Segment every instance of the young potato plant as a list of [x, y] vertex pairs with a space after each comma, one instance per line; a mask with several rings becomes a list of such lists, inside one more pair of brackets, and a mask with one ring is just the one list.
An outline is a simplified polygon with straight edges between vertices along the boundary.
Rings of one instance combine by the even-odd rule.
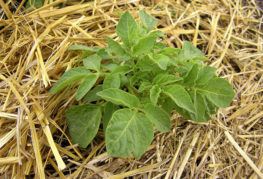
[[217, 77], [215, 73], [216, 69], [202, 64], [202, 61], [208, 60], [199, 49], [195, 47], [189, 42], [184, 42], [182, 49], [167, 47], [161, 42], [156, 40], [164, 35], [160, 30], [150, 31], [156, 26], [157, 21], [145, 12], [140, 10], [139, 15], [141, 23], [136, 22], [129, 12], [123, 13], [117, 26], [117, 35], [123, 43], [119, 43], [112, 39], [107, 38], [108, 46], [104, 48], [91, 48], [76, 45], [70, 47], [70, 50], [83, 50], [83, 66], [73, 68], [64, 73], [50, 91], [53, 94], [57, 93], [69, 85], [77, 81], [82, 80], [76, 92], [76, 100], [81, 101], [81, 105], [71, 107], [66, 113], [66, 121], [68, 125], [71, 138], [73, 142], [84, 148], [88, 146], [98, 132], [100, 124], [102, 123], [105, 136], [107, 153], [111, 156], [120, 157], [128, 157], [132, 155], [138, 159], [147, 149], [153, 139], [155, 128], [161, 132], [168, 132], [171, 126], [170, 121], [170, 115], [172, 110], [176, 110], [184, 118], [198, 122], [205, 122], [210, 120], [210, 115], [216, 113], [218, 109], [227, 107], [231, 102], [235, 94], [230, 84], [224, 79]]

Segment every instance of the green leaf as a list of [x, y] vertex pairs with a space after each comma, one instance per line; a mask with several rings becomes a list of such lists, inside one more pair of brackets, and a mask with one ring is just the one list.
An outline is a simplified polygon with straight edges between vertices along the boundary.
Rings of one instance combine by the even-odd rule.
[[73, 143], [77, 143], [81, 147], [86, 148], [96, 135], [98, 131], [101, 119], [101, 110], [99, 106], [93, 105], [91, 105], [87, 104], [89, 105], [74, 106], [67, 110], [66, 115], [66, 121], [69, 128], [69, 132]]
[[108, 54], [110, 53], [106, 50], [109, 50], [105, 48], [102, 48], [98, 50], [97, 55], [102, 59], [113, 59], [117, 57], [110, 55], [112, 54]]
[[76, 99], [77, 101], [81, 100], [94, 85], [96, 82], [99, 76], [98, 74], [93, 73], [88, 75], [87, 75], [84, 80], [80, 85], [77, 91]]
[[154, 85], [155, 84], [162, 85], [164, 85], [162, 86], [174, 83], [182, 80], [182, 78], [174, 75], [162, 73], [156, 76], [155, 77], [153, 80]]
[[120, 109], [113, 113], [112, 117], [108, 124], [106, 131], [106, 145], [107, 151], [110, 156], [119, 157], [129, 157], [133, 152], [134, 158], [138, 158], [146, 151], [148, 147], [151, 143], [153, 139], [153, 125], [151, 121], [144, 114], [135, 112], [130, 109]]
[[177, 72], [179, 73], [181, 77], [185, 77], [192, 68], [193, 66], [193, 64], [187, 62], [183, 64], [183, 67], [181, 63], [180, 65], [181, 66], [177, 68]]
[[135, 42], [135, 37], [137, 36], [138, 28], [136, 21], [134, 19], [128, 11], [126, 11], [121, 17], [116, 29], [117, 34], [120, 38], [123, 43], [124, 43], [126, 47], [131, 48]]
[[154, 71], [152, 70], [156, 67], [155, 66], [159, 67], [152, 61], [154, 60], [150, 60], [152, 59], [147, 55], [143, 57], [144, 58], [139, 59], [136, 65], [136, 67], [138, 67], [139, 68], [141, 72], [147, 72]]
[[194, 113], [192, 113], [182, 108], [175, 104], [174, 107], [176, 111], [177, 112], [183, 117], [186, 119], [191, 120], [193, 120], [194, 122], [195, 117]]
[[182, 49], [179, 54], [178, 57], [181, 60], [208, 60], [203, 54], [202, 51], [195, 47], [191, 42], [185, 41], [183, 45]]
[[156, 42], [154, 46], [154, 49], [158, 49], [161, 50], [165, 48], [166, 47], [165, 44], [164, 44], [161, 42]]
[[160, 103], [162, 108], [163, 109], [169, 114], [172, 112], [175, 107], [174, 106], [176, 105], [173, 100], [169, 97], [167, 97], [165, 98], [161, 100], [160, 99]]
[[101, 64], [101, 66], [105, 69], [109, 71], [113, 71], [116, 67], [119, 67], [119, 64], [115, 62], [111, 62], [109, 63]]
[[80, 61], [81, 61], [85, 58], [91, 55], [91, 53], [94, 53], [91, 51], [85, 50], [87, 51], [84, 51], [81, 57]]
[[197, 77], [196, 84], [198, 85], [202, 85], [206, 84], [209, 80], [215, 77], [216, 68], [215, 68], [208, 66], [203, 66], [200, 70], [198, 74], [198, 79]]
[[150, 56], [150, 59], [159, 66], [162, 70], [166, 70], [167, 69], [167, 65], [170, 60], [169, 57], [161, 54], [155, 54], [152, 59]]
[[152, 74], [147, 72], [142, 71], [138, 71], [137, 73], [136, 71], [136, 74], [132, 76], [129, 80], [130, 80], [130, 84], [133, 85], [134, 85], [138, 82], [146, 81], [150, 81], [152, 77]]
[[149, 37], [153, 37], [155, 39], [159, 37], [164, 37], [165, 36], [164, 33], [159, 30], [158, 30], [151, 32], [149, 35]]
[[200, 93], [196, 92], [194, 94], [194, 99], [195, 115], [195, 121], [200, 122], [207, 122], [206, 118], [204, 117], [205, 115], [206, 108], [203, 96]]
[[129, 80], [129, 84], [132, 86], [136, 86], [134, 85], [140, 81], [140, 78], [136, 75], [133, 76], [128, 79]]
[[128, 107], [131, 108], [135, 107], [135, 108], [139, 106], [139, 100], [136, 96], [119, 89], [113, 88], [109, 88], [97, 93], [97, 95], [106, 100], [118, 105], [123, 105]]
[[147, 36], [147, 31], [142, 25], [137, 22], [136, 21], [138, 29], [138, 33], [136, 34], [138, 34], [137, 38], [139, 39], [143, 38]]
[[125, 51], [119, 43], [115, 41], [110, 38], [107, 37], [108, 47], [109, 45], [109, 49], [112, 53], [116, 53], [114, 54], [120, 56], [125, 56], [127, 55]]
[[120, 80], [120, 75], [118, 74], [108, 74], [110, 75], [106, 76], [103, 82], [103, 89], [112, 88], [120, 88], [121, 78]]
[[100, 71], [100, 64], [102, 59], [101, 58], [101, 57], [96, 54], [93, 55], [88, 57], [84, 59], [84, 66], [89, 69], [91, 70]]
[[114, 56], [115, 58], [113, 59], [117, 59], [118, 62], [123, 62], [130, 61], [131, 58], [130, 55], [126, 55], [128, 56]]
[[145, 112], [147, 117], [151, 120], [157, 129], [161, 132], [168, 132], [170, 130], [171, 126], [170, 118], [168, 114], [162, 109], [161, 108], [150, 103], [146, 105], [145, 104], [144, 111]]
[[155, 42], [155, 37], [148, 36], [150, 37], [147, 37], [140, 39], [136, 45], [134, 46], [133, 51], [134, 55], [140, 55], [145, 54], [152, 50]]
[[153, 84], [147, 81], [143, 81], [140, 86], [138, 90], [139, 93], [143, 92], [143, 91], [151, 89], [152, 85]]
[[205, 104], [207, 108], [206, 109], [208, 114], [216, 114], [218, 111], [219, 107], [218, 107], [207, 99], [205, 96], [203, 96]]
[[201, 93], [205, 94], [209, 101], [210, 101], [216, 105], [216, 106], [224, 108], [228, 106], [231, 102], [235, 94], [232, 87], [229, 83], [229, 82], [221, 78], [216, 77], [216, 78], [211, 79], [204, 87], [197, 89], [202, 92]]
[[122, 87], [126, 87], [129, 83], [130, 82], [127, 76], [121, 75], [121, 83], [120, 85], [121, 89]]
[[84, 98], [84, 102], [92, 102], [100, 100], [101, 99], [99, 96], [98, 97], [96, 93], [97, 93], [103, 90], [103, 89], [102, 85], [99, 85], [93, 88], [93, 89], [88, 92]]
[[166, 55], [177, 56], [178, 56], [181, 50], [182, 49], [167, 47], [166, 47], [162, 49], [159, 53]]
[[91, 48], [86, 46], [80, 45], [73, 45], [71, 46], [67, 49], [72, 50], [80, 50], [94, 52], [96, 52], [100, 49], [98, 48]]
[[132, 70], [131, 66], [127, 65], [122, 65], [124, 66], [118, 66], [115, 68], [114, 69], [112, 72], [112, 74], [119, 74], [124, 75], [130, 72], [131, 70], [132, 72]]
[[163, 92], [173, 100], [178, 106], [187, 110], [194, 113], [195, 111], [194, 106], [192, 102], [191, 98], [187, 91], [182, 86], [176, 85], [170, 85], [163, 88]]
[[188, 73], [186, 77], [184, 77], [184, 85], [187, 86], [195, 86], [195, 83], [198, 77], [198, 74], [200, 69], [198, 65], [199, 64], [194, 64], [192, 68]]
[[53, 94], [54, 94], [60, 91], [64, 88], [72, 83], [77, 81], [85, 77], [90, 74], [90, 72], [87, 68], [83, 67], [76, 67], [78, 68], [73, 68], [64, 73], [55, 85], [51, 88], [50, 93]]
[[159, 86], [158, 85], [154, 85], [154, 87], [153, 85], [150, 91], [150, 99], [153, 105], [156, 105], [160, 94], [161, 92], [161, 90]]
[[112, 103], [111, 102], [107, 102], [104, 109], [103, 124], [103, 130], [105, 134], [106, 132], [106, 130], [109, 122], [112, 117], [112, 115], [115, 111], [119, 109], [119, 106]]
[[139, 15], [141, 20], [143, 24], [149, 33], [150, 30], [152, 30], [152, 28], [156, 26], [158, 22], [153, 17], [149, 15], [144, 11], [140, 10], [142, 11], [139, 11]]

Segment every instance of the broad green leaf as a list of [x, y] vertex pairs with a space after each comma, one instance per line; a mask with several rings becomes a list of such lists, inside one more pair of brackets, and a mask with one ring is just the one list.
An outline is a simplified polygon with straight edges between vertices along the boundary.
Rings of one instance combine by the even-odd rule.
[[123, 105], [128, 107], [131, 108], [135, 107], [135, 108], [139, 106], [139, 100], [136, 96], [119, 89], [113, 88], [109, 88], [97, 93], [97, 95], [106, 100], [118, 105]]
[[161, 132], [168, 132], [170, 130], [171, 126], [170, 118], [168, 114], [162, 109], [161, 108], [150, 103], [146, 105], [145, 104], [144, 111], [145, 112], [147, 117], [151, 120], [157, 129]]
[[158, 24], [157, 20], [156, 20], [151, 16], [146, 13], [146, 12], [141, 10], [140, 12], [139, 10], [139, 15], [141, 20], [143, 24], [147, 30], [148, 32], [157, 25], [157, 22]]
[[157, 64], [162, 70], [166, 70], [167, 69], [167, 65], [170, 60], [169, 57], [161, 54], [156, 54], [152, 57], [154, 58], [149, 58], [153, 60], [153, 62]]
[[[171, 55], [167, 55], [165, 56], [169, 57], [169, 64], [172, 64], [172, 66], [177, 67], [179, 67], [176, 57], [175, 57]], [[173, 72], [175, 71], [174, 69]]]
[[108, 49], [104, 48], [102, 48], [98, 50], [97, 55], [102, 59], [113, 59], [117, 57], [111, 55], [110, 53], [109, 55]]
[[144, 72], [148, 72], [153, 71], [154, 67], [157, 66], [153, 61], [154, 60], [152, 60], [147, 56], [149, 55], [145, 56], [142, 58], [138, 60], [136, 65], [140, 70], [140, 71]]
[[121, 81], [120, 86], [122, 87], [127, 85], [128, 83], [129, 85], [129, 80], [127, 76], [123, 75], [121, 75]]
[[88, 57], [84, 59], [84, 66], [89, 69], [91, 70], [100, 71], [100, 64], [102, 59], [101, 58], [101, 57], [96, 54], [93, 55]]
[[150, 81], [152, 77], [152, 74], [147, 72], [141, 71], [139, 71], [134, 74], [136, 75], [132, 75], [134, 76], [130, 78], [130, 84], [134, 85], [138, 82], [140, 83], [142, 81]]
[[106, 76], [103, 82], [103, 89], [114, 88], [120, 88], [121, 78], [120, 80], [120, 75], [118, 74], [108, 74], [110, 75]]
[[116, 31], [119, 38], [120, 36], [121, 41], [127, 46], [125, 47], [131, 48], [135, 42], [135, 37], [137, 36], [138, 28], [136, 21], [134, 19], [128, 11], [126, 11], [121, 17], [116, 29]]
[[218, 111], [219, 107], [218, 107], [207, 99], [205, 96], [203, 96], [205, 104], [207, 108], [206, 109], [208, 114], [216, 114]]
[[148, 147], [151, 143], [153, 139], [153, 125], [151, 121], [144, 114], [135, 112], [130, 109], [120, 109], [113, 113], [112, 117], [108, 124], [106, 131], [106, 145], [107, 151], [110, 156], [119, 157], [130, 157], [133, 152], [134, 158], [138, 158], [146, 151]]
[[165, 48], [167, 46], [161, 42], [156, 42], [154, 46], [154, 49], [159, 49], [160, 50]]
[[158, 101], [159, 96], [161, 92], [161, 90], [159, 86], [158, 85], [154, 85], [154, 87], [153, 85], [150, 91], [150, 99], [153, 105], [156, 105]]
[[119, 64], [115, 62], [111, 62], [109, 63], [101, 64], [101, 66], [105, 69], [109, 71], [113, 71], [116, 67], [119, 67]]
[[195, 114], [188, 111], [182, 108], [175, 104], [174, 107], [174, 108], [176, 111], [177, 112], [183, 117], [186, 119], [191, 120], [195, 121], [194, 120], [195, 118]]
[[116, 58], [113, 58], [118, 60], [118, 62], [123, 62], [130, 61], [131, 57], [128, 55], [126, 56], [113, 56]]
[[64, 88], [72, 83], [77, 81], [85, 77], [90, 74], [90, 72], [87, 68], [83, 67], [76, 67], [78, 68], [73, 68], [64, 73], [54, 86], [51, 88], [50, 93], [53, 94], [54, 94], [60, 91]]
[[200, 122], [207, 122], [205, 117], [204, 117], [205, 115], [206, 107], [203, 96], [200, 93], [196, 92], [194, 94], [194, 99], [195, 115], [195, 121]]
[[215, 77], [216, 68], [215, 68], [208, 66], [203, 66], [200, 70], [198, 74], [198, 79], [197, 77], [196, 84], [198, 85], [202, 85], [206, 84], [209, 80]]
[[96, 52], [100, 49], [98, 48], [91, 48], [86, 46], [80, 45], [73, 45], [71, 46], [67, 49], [72, 50], [80, 50], [94, 52]]
[[169, 114], [172, 112], [175, 107], [176, 104], [174, 102], [171, 98], [167, 97], [165, 98], [161, 100], [160, 99], [160, 103], [162, 108], [163, 109]]
[[129, 82], [131, 86], [133, 86], [140, 81], [140, 79], [137, 75], [133, 75], [130, 79], [129, 77]]
[[132, 72], [132, 70], [131, 66], [127, 65], [122, 65], [124, 66], [118, 66], [115, 68], [114, 69], [112, 72], [112, 74], [119, 74], [124, 75], [130, 72], [131, 70]]
[[152, 50], [155, 42], [155, 37], [148, 36], [150, 37], [147, 37], [140, 39], [136, 45], [134, 46], [133, 51], [134, 55], [140, 55], [145, 54]]
[[94, 85], [96, 82], [99, 76], [98, 74], [92, 73], [88, 75], [87, 75], [84, 80], [80, 85], [77, 91], [76, 99], [77, 101], [81, 100]]
[[98, 131], [101, 119], [101, 110], [99, 106], [86, 104], [88, 105], [74, 106], [70, 108], [70, 109], [66, 111], [66, 121], [69, 128], [69, 132], [73, 143], [79, 144], [80, 147], [85, 148], [86, 148], [96, 135]]
[[164, 37], [165, 36], [164, 33], [159, 30], [158, 30], [151, 32], [149, 35], [149, 37], [152, 37], [156, 39], [159, 37]]
[[81, 57], [80, 61], [81, 61], [85, 58], [91, 55], [91, 53], [94, 53], [91, 51], [85, 50], [87, 51], [84, 51]]
[[138, 31], [138, 39], [143, 38], [147, 36], [147, 30], [143, 27], [145, 26], [143, 26], [137, 22], [135, 23], [137, 23]]
[[125, 51], [120, 44], [112, 39], [107, 37], [108, 47], [109, 45], [109, 49], [112, 53], [116, 53], [114, 54], [118, 56], [123, 56], [127, 55]]
[[190, 96], [186, 90], [186, 89], [179, 85], [170, 85], [163, 88], [163, 92], [173, 100], [178, 106], [187, 110], [194, 113], [195, 111], [194, 106], [193, 104]]
[[205, 113], [203, 120], [206, 121], [212, 120], [211, 119], [211, 118], [208, 112], [206, 110]]
[[110, 102], [107, 102], [104, 109], [103, 124], [103, 130], [105, 134], [107, 127], [107, 126], [109, 122], [112, 117], [112, 115], [115, 111], [119, 109], [119, 106], [114, 104]]
[[186, 110], [180, 107], [175, 104], [174, 105], [175, 110], [183, 117], [186, 119], [198, 122], [206, 122], [210, 120], [211, 119], [207, 111], [206, 104], [204, 103], [205, 97], [200, 93], [195, 91], [194, 93], [194, 90], [191, 94], [194, 102], [195, 112], [193, 113]]
[[181, 60], [191, 60], [189, 59], [196, 60], [209, 60], [203, 55], [202, 51], [195, 47], [191, 42], [187, 41], [185, 41], [183, 45], [182, 49], [179, 54], [178, 57]]
[[201, 93], [205, 94], [208, 99], [209, 100], [217, 106], [220, 107], [224, 108], [228, 106], [231, 102], [235, 94], [232, 87], [229, 83], [229, 82], [224, 79], [216, 77], [216, 78], [211, 79], [204, 87], [197, 89], [202, 92]]
[[162, 49], [159, 53], [166, 55], [178, 56], [181, 50], [182, 49], [167, 47], [166, 47]]
[[145, 104], [151, 103], [150, 99], [148, 95], [147, 96], [144, 94], [140, 96], [140, 103], [142, 104], [141, 107], [145, 106]]
[[99, 96], [98, 97], [96, 93], [98, 93], [98, 92], [103, 90], [103, 89], [102, 85], [99, 85], [95, 87], [88, 92], [84, 98], [84, 101], [87, 102], [92, 102], [100, 100], [101, 98]]
[[151, 83], [147, 81], [143, 81], [139, 87], [138, 92], [140, 93], [146, 90], [150, 90], [152, 86], [152, 83]]
[[[181, 77], [185, 77], [192, 68], [193, 66], [194, 65], [186, 62], [182, 67], [182, 65], [181, 63], [179, 68], [177, 68], [177, 72], [179, 73]], [[178, 60], [177, 62], [179, 62]]]
[[171, 74], [160, 73], [162, 74], [160, 74], [154, 77], [156, 78], [153, 79], [153, 83], [155, 84], [162, 85], [166, 85], [174, 83], [182, 80], [182, 78]]
[[184, 80], [183, 84], [187, 86], [195, 86], [195, 83], [198, 77], [198, 74], [200, 69], [198, 65], [199, 64], [194, 64], [192, 68], [184, 78]]

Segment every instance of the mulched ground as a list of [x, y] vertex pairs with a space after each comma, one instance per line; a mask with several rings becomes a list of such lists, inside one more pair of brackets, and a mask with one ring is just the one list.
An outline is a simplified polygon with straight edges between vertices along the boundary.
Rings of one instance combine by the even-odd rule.
[[[263, 38], [262, 1], [239, 0], [235, 1], [229, 0], [215, 1], [197, 0], [187, 1], [179, 0], [175, 1], [99, 0], [90, 2], [57, 0], [38, 9], [25, 10], [20, 2], [0, 0], [0, 69], [0, 176], [7, 178], [68, 178], [166, 178], [263, 178], [263, 96]], [[103, 134], [101, 131], [87, 149], [82, 149], [71, 143], [68, 134], [64, 113], [71, 105], [76, 104], [75, 97], [76, 86], [71, 86], [58, 95], [50, 95], [48, 92], [52, 85], [58, 80], [65, 70], [77, 65], [76, 61], [80, 58], [81, 54], [67, 50], [69, 46], [74, 44], [101, 47], [106, 45], [106, 37], [116, 38], [115, 28], [119, 18], [117, 11], [123, 12], [129, 10], [138, 20], [138, 12], [142, 8], [158, 20], [158, 29], [164, 32], [166, 36], [163, 40], [168, 46], [180, 48], [184, 40], [188, 40], [202, 50], [210, 60], [208, 64], [218, 69], [217, 74], [226, 79], [233, 85], [236, 95], [231, 105], [227, 109], [222, 109], [208, 123], [198, 124], [185, 120], [175, 112], [171, 118], [173, 126], [169, 133], [155, 133], [155, 139], [145, 154], [139, 159], [129, 158], [125, 159], [109, 157], [106, 153]]]

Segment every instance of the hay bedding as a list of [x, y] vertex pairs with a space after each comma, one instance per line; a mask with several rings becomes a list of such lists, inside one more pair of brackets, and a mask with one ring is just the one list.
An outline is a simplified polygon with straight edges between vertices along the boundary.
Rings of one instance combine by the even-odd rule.
[[[0, 0], [1, 9], [0, 32], [0, 148], [0, 178], [107, 178], [206, 178], [263, 178], [263, 94], [263, 65], [262, 1], [250, 0], [221, 0], [209, 1], [201, 0], [185, 1], [181, 0], [173, 1], [103, 0], [90, 2], [62, 1], [64, 0], [51, 1], [41, 8], [28, 12], [22, 6], [25, 0], [20, 3], [9, 0], [5, 1]], [[230, 107], [221, 110], [210, 122], [203, 124], [196, 124], [185, 120], [175, 113], [172, 117], [173, 128], [169, 133], [155, 133], [155, 139], [145, 154], [138, 160], [131, 158], [125, 159], [109, 157], [105, 150], [103, 134], [99, 133], [88, 149], [81, 149], [71, 143], [69, 139], [64, 117], [64, 113], [67, 108], [76, 103], [74, 93], [77, 86], [71, 86], [55, 96], [51, 96], [48, 91], [65, 70], [77, 65], [81, 54], [67, 50], [71, 44], [80, 44], [90, 46], [106, 46], [105, 36], [116, 38], [115, 28], [119, 18], [115, 10], [122, 12], [128, 9], [138, 19], [138, 9], [144, 9], [159, 20], [158, 28], [168, 36], [163, 40], [170, 46], [181, 47], [183, 40], [190, 40], [206, 54], [211, 60], [208, 64], [218, 68], [217, 73], [231, 82], [237, 94]], [[57, 9], [55, 5], [63, 2], [63, 7]]]

